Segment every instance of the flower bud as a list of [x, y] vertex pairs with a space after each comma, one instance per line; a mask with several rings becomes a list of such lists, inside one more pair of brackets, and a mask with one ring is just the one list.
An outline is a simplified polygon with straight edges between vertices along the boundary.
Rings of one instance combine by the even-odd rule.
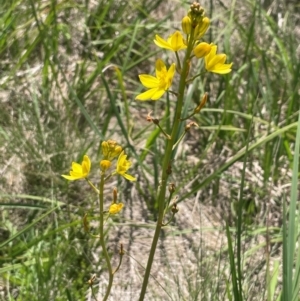
[[208, 98], [208, 93], [206, 92], [203, 97], [199, 105], [194, 109], [194, 113], [199, 113], [206, 103]]
[[205, 34], [210, 24], [210, 19], [207, 17], [203, 17], [196, 27], [195, 30], [195, 38], [198, 40]]
[[125, 253], [124, 248], [123, 249], [123, 245], [121, 242], [120, 247], [119, 253], [122, 257]]
[[175, 214], [180, 210], [178, 208], [176, 204], [177, 203], [173, 204], [172, 208], [171, 209], [172, 213]]
[[84, 231], [88, 233], [89, 231], [89, 223], [87, 218], [87, 214], [85, 214], [83, 218], [83, 223]]
[[112, 214], [116, 214], [120, 212], [124, 205], [123, 203], [119, 203], [117, 204], [112, 204], [109, 209], [109, 213]]
[[101, 159], [100, 164], [101, 171], [105, 172], [111, 165], [111, 162], [108, 160], [102, 160]]
[[195, 47], [193, 51], [195, 56], [198, 58], [202, 58], [209, 54], [213, 45], [214, 44], [210, 44], [203, 42], [200, 43]]
[[195, 2], [190, 6], [190, 9], [188, 13], [189, 18], [190, 17], [193, 29], [194, 28], [195, 28], [197, 24], [199, 24], [203, 18], [205, 14], [204, 8], [199, 4], [200, 3]]
[[96, 280], [96, 275], [93, 275], [88, 281], [87, 283], [91, 286], [93, 285], [95, 280]]
[[191, 19], [187, 16], [185, 16], [182, 20], [182, 29], [185, 34], [190, 34], [191, 32]]
[[116, 186], [113, 190], [113, 203], [116, 203], [117, 201], [117, 190]]
[[169, 192], [172, 194], [175, 192], [176, 188], [174, 183], [170, 183], [168, 189], [169, 187]]
[[103, 141], [102, 144], [102, 152], [104, 159], [109, 160], [111, 160], [119, 155], [122, 151], [122, 147], [118, 145], [116, 141], [112, 140], [107, 140], [109, 141]]

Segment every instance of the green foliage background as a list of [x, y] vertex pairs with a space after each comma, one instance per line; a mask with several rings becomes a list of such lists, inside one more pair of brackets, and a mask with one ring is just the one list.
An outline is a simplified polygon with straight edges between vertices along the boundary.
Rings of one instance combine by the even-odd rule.
[[[160, 160], [164, 152], [164, 141], [158, 130], [145, 122], [147, 114], [153, 110], [153, 115], [160, 117], [167, 130], [170, 125], [166, 110], [168, 100], [141, 103], [133, 99], [142, 90], [137, 74], [153, 72], [155, 59], [162, 56], [168, 63], [172, 62], [172, 57], [154, 47], [153, 40], [155, 33], [165, 37], [175, 29], [180, 29], [180, 21], [188, 7], [188, 3], [177, 1], [166, 2], [159, 0], [127, 1], [69, 1], [0, 0], [0, 7], [0, 189], [1, 222], [0, 235], [0, 300], [86, 300], [88, 288], [87, 281], [93, 273], [106, 273], [99, 253], [96, 259], [92, 252], [100, 247], [98, 241], [90, 241], [82, 229], [81, 218], [86, 211], [96, 214], [94, 197], [85, 185], [67, 183], [60, 175], [68, 171], [72, 160], [79, 162], [86, 152], [96, 163], [99, 158], [100, 143], [104, 139], [115, 139], [124, 146], [135, 164], [133, 168], [139, 179], [136, 185], [139, 200], [146, 204], [148, 211], [146, 219], [154, 220], [156, 215], [155, 192], [158, 185]], [[205, 40], [217, 43], [220, 51], [227, 54], [228, 62], [233, 62], [233, 72], [228, 76], [210, 75], [191, 84], [185, 104], [197, 104], [206, 90], [211, 97], [204, 111], [195, 118], [200, 127], [189, 134], [184, 143], [187, 148], [179, 151], [173, 171], [177, 180], [179, 204], [202, 190], [200, 201], [220, 213], [223, 232], [227, 233], [229, 244], [191, 270], [197, 274], [199, 267], [223, 260], [228, 269], [207, 275], [204, 282], [196, 285], [178, 283], [178, 296], [171, 300], [291, 300], [299, 300], [296, 292], [299, 288], [297, 282], [292, 282], [299, 269], [292, 273], [294, 254], [290, 249], [270, 268], [269, 259], [273, 253], [281, 254], [282, 248], [295, 243], [297, 235], [297, 179], [292, 186], [292, 175], [296, 180], [300, 169], [293, 162], [300, 152], [295, 148], [299, 110], [300, 72], [300, 8], [298, 2], [266, 1], [263, 6], [257, 1], [206, 1], [202, 3], [213, 22]], [[243, 257], [256, 253], [256, 249], [245, 250], [241, 245], [257, 235], [262, 235], [265, 239], [260, 248], [266, 250], [262, 266], [249, 268], [248, 273], [243, 271]], [[116, 183], [123, 198], [130, 199], [129, 187], [121, 181]], [[247, 178], [246, 168], [255, 174], [260, 170], [259, 185]], [[228, 183], [227, 199], [220, 187], [220, 180], [225, 178]], [[270, 200], [270, 193], [275, 188], [283, 188], [278, 198]], [[242, 166], [237, 175], [229, 172], [236, 162]], [[296, 230], [288, 244], [284, 240], [291, 229]], [[149, 300], [161, 300], [152, 290]], [[258, 280], [260, 287], [254, 290], [250, 284]], [[190, 294], [182, 298], [182, 284]], [[198, 160], [196, 164], [189, 165], [190, 155]], [[286, 293], [285, 287], [293, 283], [290, 293]], [[264, 277], [253, 280], [262, 270]], [[294, 211], [287, 215], [291, 201]]]

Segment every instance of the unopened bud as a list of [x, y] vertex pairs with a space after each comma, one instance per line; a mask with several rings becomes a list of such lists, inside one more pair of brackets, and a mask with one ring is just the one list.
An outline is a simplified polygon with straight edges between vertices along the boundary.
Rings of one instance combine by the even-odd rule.
[[194, 109], [194, 113], [199, 113], [201, 110], [205, 105], [207, 101], [208, 97], [208, 93], [206, 92], [203, 97], [199, 105]]
[[177, 207], [176, 202], [172, 207], [171, 211], [172, 211], [173, 214], [176, 214], [179, 210]]
[[190, 9], [188, 13], [189, 18], [190, 17], [193, 29], [194, 28], [195, 28], [197, 24], [199, 24], [203, 18], [205, 13], [204, 9], [199, 3], [195, 2], [190, 6]]
[[121, 242], [120, 247], [119, 253], [122, 257], [125, 253], [125, 252], [123, 248], [123, 244]]
[[101, 160], [100, 163], [100, 167], [101, 171], [105, 172], [111, 165], [111, 162], [108, 160]]
[[169, 191], [170, 193], [174, 193], [176, 188], [174, 183], [170, 183], [169, 186]]
[[152, 119], [152, 122], [156, 125], [160, 124], [159, 123], [159, 119], [154, 119], [156, 118]]
[[113, 190], [113, 203], [117, 203], [117, 189], [116, 186]]
[[203, 17], [199, 23], [197, 25], [195, 29], [195, 39], [199, 40], [206, 32], [210, 24], [210, 19], [207, 17]]
[[122, 147], [118, 145], [116, 141], [112, 140], [107, 140], [109, 141], [103, 141], [102, 144], [102, 151], [104, 159], [109, 160], [111, 160], [119, 155], [122, 151]]
[[89, 225], [87, 217], [87, 214], [85, 214], [83, 218], [83, 223], [84, 231], [88, 233], [89, 231]]
[[191, 21], [190, 17], [186, 16], [182, 19], [182, 29], [185, 34], [190, 34], [191, 32]]
[[88, 281], [87, 283], [91, 286], [92, 286], [96, 278], [96, 275], [93, 275]]
[[209, 54], [213, 45], [214, 44], [210, 44], [203, 42], [200, 43], [195, 47], [193, 51], [196, 57], [198, 58], [202, 58]]

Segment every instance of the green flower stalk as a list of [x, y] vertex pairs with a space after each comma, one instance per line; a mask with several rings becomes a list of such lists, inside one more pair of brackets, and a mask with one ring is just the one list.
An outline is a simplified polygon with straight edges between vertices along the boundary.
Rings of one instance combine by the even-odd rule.
[[[177, 92], [172, 94], [177, 95], [176, 106], [171, 133], [167, 134], [162, 129], [162, 133], [167, 137], [162, 167], [159, 190], [157, 195], [158, 209], [158, 217], [146, 268], [140, 295], [139, 301], [143, 301], [145, 297], [147, 285], [148, 285], [150, 273], [161, 229], [164, 225], [162, 221], [167, 210], [166, 205], [169, 206], [170, 196], [168, 202], [166, 202], [166, 196], [169, 176], [172, 171], [172, 163], [173, 153], [178, 145], [184, 137], [185, 133], [182, 133], [181, 137], [176, 141], [176, 139], [179, 135], [180, 123], [200, 112], [207, 100], [207, 94], [205, 94], [199, 105], [194, 110], [192, 113], [186, 116], [182, 116], [182, 112], [185, 96], [185, 90], [187, 83], [192, 81], [202, 73], [196, 75], [190, 79], [188, 78], [193, 58], [200, 59], [204, 59], [206, 71], [221, 74], [230, 73], [232, 64], [225, 64], [226, 58], [226, 54], [216, 54], [217, 46], [199, 40], [204, 36], [209, 26], [210, 22], [209, 18], [205, 17], [204, 9], [198, 3], [194, 2], [187, 16], [182, 19], [182, 29], [187, 38], [183, 38], [182, 34], [177, 31], [166, 40], [156, 35], [154, 42], [158, 47], [175, 52], [177, 64], [176, 69], [180, 76]], [[141, 100], [158, 100], [170, 87], [170, 77], [166, 71], [158, 75], [156, 80], [147, 78], [140, 77], [141, 82], [145, 87], [155, 89], [151, 93], [147, 91], [137, 96], [136, 99]], [[185, 56], [182, 62], [181, 62], [177, 53], [180, 50], [185, 50]], [[175, 203], [172, 209], [173, 216], [179, 211]], [[186, 128], [186, 132], [192, 125], [197, 125], [192, 121]], [[147, 120], [151, 121], [157, 125], [153, 118], [148, 117]], [[172, 220], [172, 216], [167, 223], [167, 224]]]
[[[101, 160], [99, 165], [100, 169], [100, 180], [98, 189], [95, 187], [91, 181], [87, 178], [90, 172], [91, 166], [91, 162], [88, 156], [84, 155], [83, 160], [81, 164], [72, 161], [72, 168], [69, 175], [63, 175], [61, 176], [70, 181], [85, 179], [97, 194], [99, 199], [99, 210], [100, 214], [99, 223], [99, 235], [94, 235], [90, 233], [90, 229], [87, 214], [84, 215], [83, 220], [83, 225], [84, 231], [88, 233], [92, 237], [100, 240], [100, 244], [102, 248], [103, 256], [106, 262], [109, 277], [105, 295], [103, 301], [107, 300], [110, 294], [112, 287], [114, 275], [119, 269], [122, 262], [122, 258], [124, 254], [123, 246], [121, 244], [120, 259], [117, 268], [113, 271], [110, 257], [107, 251], [104, 233], [105, 233], [104, 229], [105, 223], [108, 218], [119, 213], [125, 205], [117, 202], [117, 189], [113, 188], [113, 200], [108, 209], [104, 210], [105, 205], [104, 188], [105, 183], [113, 176], [121, 175], [121, 176], [130, 181], [135, 181], [135, 178], [127, 173], [128, 170], [131, 166], [131, 162], [127, 160], [127, 156], [121, 146], [112, 140], [102, 141], [102, 155], [103, 159]], [[113, 163], [112, 162], [118, 157], [116, 164], [115, 171], [111, 173], [108, 172]], [[88, 281], [91, 288], [93, 296], [96, 297], [93, 288], [94, 278]]]

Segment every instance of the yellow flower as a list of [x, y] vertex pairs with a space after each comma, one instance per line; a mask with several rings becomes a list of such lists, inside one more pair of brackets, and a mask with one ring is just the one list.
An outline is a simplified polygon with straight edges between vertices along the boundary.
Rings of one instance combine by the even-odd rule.
[[193, 51], [196, 57], [198, 58], [202, 58], [209, 54], [212, 48], [213, 44], [209, 44], [204, 42], [199, 43], [196, 47], [195, 47]]
[[112, 214], [116, 214], [120, 212], [124, 205], [123, 203], [115, 203], [111, 205], [109, 209], [109, 213]]
[[173, 78], [175, 73], [175, 65], [173, 62], [168, 71], [164, 63], [161, 59], [157, 59], [156, 64], [156, 77], [150, 75], [144, 74], [139, 75], [140, 81], [146, 88], [150, 89], [138, 95], [135, 99], [144, 101], [149, 99], [153, 100], [157, 100], [168, 90], [172, 83]]
[[217, 48], [218, 47], [214, 45], [211, 50], [210, 53], [206, 56], [205, 57], [205, 67], [207, 71], [220, 74], [226, 74], [232, 71], [231, 70], [232, 63], [228, 64], [225, 64], [226, 59], [226, 55], [224, 54], [216, 54]]
[[90, 171], [91, 165], [91, 163], [89, 157], [86, 155], [85, 154], [82, 162], [81, 165], [75, 162], [72, 162], [72, 170], [70, 171], [70, 175], [63, 175], [61, 176], [70, 181], [75, 180], [82, 179], [87, 177]]
[[131, 162], [126, 159], [127, 157], [127, 155], [122, 151], [118, 158], [116, 171], [112, 174], [116, 174], [117, 173], [124, 177], [126, 179], [130, 181], [136, 181], [136, 178], [126, 173], [129, 168], [130, 168], [131, 164]]
[[187, 46], [184, 42], [184, 40], [182, 34], [178, 31], [177, 31], [167, 39], [167, 41], [161, 38], [160, 36], [156, 35], [155, 38], [154, 42], [158, 47], [174, 51], [179, 51], [179, 50], [187, 48]]

